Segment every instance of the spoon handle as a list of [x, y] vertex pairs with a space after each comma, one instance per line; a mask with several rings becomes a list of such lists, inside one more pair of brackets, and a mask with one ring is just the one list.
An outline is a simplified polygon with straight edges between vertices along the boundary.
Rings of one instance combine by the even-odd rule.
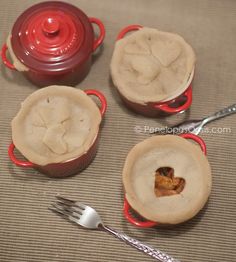
[[236, 104], [234, 104], [230, 106], [221, 110], [210, 116], [205, 118], [204, 120], [204, 124], [209, 123], [207, 122], [213, 121], [220, 118], [224, 117], [228, 115], [230, 115], [234, 113], [236, 113]]

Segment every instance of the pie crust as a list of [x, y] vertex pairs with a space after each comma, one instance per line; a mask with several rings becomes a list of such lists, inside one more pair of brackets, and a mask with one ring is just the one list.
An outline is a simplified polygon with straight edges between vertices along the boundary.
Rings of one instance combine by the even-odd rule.
[[33, 163], [42, 166], [52, 163], [58, 163], [63, 162], [77, 158], [88, 151], [98, 135], [101, 119], [101, 115], [97, 105], [84, 91], [70, 87], [64, 86], [50, 86], [39, 90], [29, 95], [21, 105], [20, 110], [12, 121], [12, 136], [13, 142], [16, 147], [22, 154], [26, 158]]
[[10, 56], [13, 62], [14, 67], [20, 72], [29, 71], [29, 70], [24, 64], [20, 62], [18, 58], [16, 56], [12, 48], [11, 41], [11, 35], [9, 35], [7, 39], [7, 45]]
[[[149, 138], [141, 142], [132, 148], [126, 159], [123, 171], [123, 182], [125, 191], [125, 195], [129, 203], [134, 210], [143, 217], [149, 220], [163, 224], [177, 224], [192, 218], [201, 210], [207, 201], [210, 193], [212, 184], [211, 169], [207, 158], [198, 146], [191, 142], [181, 137], [173, 135], [166, 135], [164, 136], [157, 136]], [[170, 167], [174, 169], [174, 176], [185, 179], [185, 185], [183, 189], [179, 194], [157, 197], [155, 193], [155, 174], [157, 169], [162, 167]]]
[[176, 34], [167, 32], [163, 32], [156, 29], [148, 28], [143, 28], [135, 32], [116, 42], [111, 62], [111, 74], [114, 84], [123, 96], [132, 102], [143, 104], [150, 102], [158, 102], [170, 100], [169, 98], [177, 97], [187, 89], [192, 79], [195, 63], [195, 55], [191, 46], [180, 36]]

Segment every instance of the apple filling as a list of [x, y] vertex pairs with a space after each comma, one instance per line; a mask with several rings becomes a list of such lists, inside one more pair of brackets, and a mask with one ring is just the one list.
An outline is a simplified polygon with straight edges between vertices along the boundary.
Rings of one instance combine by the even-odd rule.
[[169, 167], [162, 167], [158, 169], [157, 168], [155, 175], [155, 186], [154, 190], [157, 197], [160, 197], [173, 195], [180, 194], [183, 190], [185, 185], [185, 181], [183, 178], [175, 177], [174, 176], [174, 169]]

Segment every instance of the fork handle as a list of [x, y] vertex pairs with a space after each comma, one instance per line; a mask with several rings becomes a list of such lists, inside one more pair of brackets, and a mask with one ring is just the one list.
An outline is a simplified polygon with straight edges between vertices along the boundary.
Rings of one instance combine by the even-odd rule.
[[104, 230], [115, 236], [117, 238], [121, 240], [135, 248], [156, 259], [159, 261], [164, 262], [180, 262], [180, 261], [175, 259], [161, 251], [153, 248], [145, 244], [141, 243], [141, 242], [122, 233], [119, 233], [113, 229], [109, 227], [102, 225], [101, 225], [103, 230]]
[[227, 116], [228, 115], [232, 115], [230, 114], [236, 113], [236, 104], [234, 104], [230, 106], [221, 110], [210, 116], [205, 118], [204, 121], [205, 123], [203, 124], [205, 124], [211, 121]]

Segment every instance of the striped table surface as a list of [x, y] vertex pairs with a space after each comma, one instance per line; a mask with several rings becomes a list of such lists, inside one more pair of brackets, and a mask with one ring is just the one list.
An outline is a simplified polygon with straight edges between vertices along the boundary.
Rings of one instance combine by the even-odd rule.
[[[11, 140], [11, 131], [10, 122], [20, 108], [20, 103], [37, 88], [26, 80], [21, 73], [8, 70], [1, 63], [0, 79], [0, 262], [31, 262], [35, 261], [46, 262], [71, 262], [150, 261], [154, 260], [102, 232], [84, 230], [56, 216], [47, 209], [56, 194], [86, 203], [98, 211], [106, 224], [159, 249], [163, 250], [184, 262], [222, 262], [232, 262], [236, 254], [236, 228], [235, 224], [236, 210], [236, 181], [235, 177], [236, 161], [235, 153], [236, 143], [236, 116], [230, 116], [207, 125], [208, 129], [200, 135], [206, 143], [213, 176], [213, 187], [211, 196], [206, 206], [196, 217], [184, 224], [170, 228], [139, 229], [128, 223], [122, 214], [123, 202], [123, 188], [121, 178], [122, 170], [127, 153], [135, 144], [150, 136], [146, 130], [175, 124], [185, 119], [200, 118], [236, 102], [236, 76], [235, 72], [236, 64], [235, 48], [236, 38], [236, 2], [232, 0], [201, 0], [197, 1], [191, 0], [128, 0], [124, 1], [106, 0], [78, 0], [66, 1], [74, 4], [91, 16], [100, 18], [106, 26], [106, 38], [102, 49], [95, 55], [90, 73], [76, 88], [87, 89], [93, 88], [102, 91], [108, 99], [108, 108], [102, 128], [98, 152], [92, 164], [80, 174], [66, 179], [51, 179], [31, 169], [22, 169], [13, 165], [8, 158], [7, 148]], [[121, 29], [130, 24], [139, 24], [164, 30], [179, 33], [193, 46], [197, 56], [197, 63], [193, 87], [193, 104], [187, 113], [160, 119], [151, 119], [135, 114], [124, 107], [109, 78], [109, 66], [116, 36]], [[26, 8], [39, 1], [23, 0], [2, 0], [0, 11], [0, 44], [4, 43], [16, 19]], [[137, 127], [142, 130], [147, 132], [137, 132]]]

